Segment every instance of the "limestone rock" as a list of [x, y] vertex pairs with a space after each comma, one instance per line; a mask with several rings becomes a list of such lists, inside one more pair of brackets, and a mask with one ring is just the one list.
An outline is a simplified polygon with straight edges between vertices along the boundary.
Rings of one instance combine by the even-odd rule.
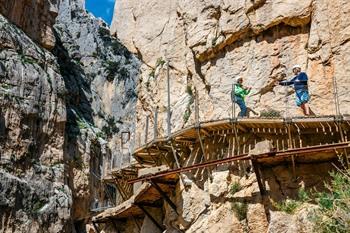
[[[169, 1], [151, 0], [133, 1], [121, 0], [116, 2], [112, 31], [130, 50], [138, 54], [146, 65], [141, 67], [141, 81], [138, 86], [139, 100], [137, 106], [137, 128], [144, 129], [146, 115], [154, 116], [156, 107], [158, 107], [158, 129], [160, 136], [165, 136], [166, 129], [167, 87], [166, 89], [167, 69], [160, 61], [169, 61], [171, 82], [171, 110], [172, 114], [171, 127], [173, 132], [194, 123], [194, 95], [189, 95], [189, 88], [197, 91], [199, 98], [199, 118], [203, 121], [226, 118], [231, 116], [231, 108], [230, 91], [235, 77], [239, 76], [244, 77], [244, 84], [253, 88], [251, 93], [247, 98], [247, 105], [257, 112], [275, 110], [282, 116], [298, 116], [302, 114], [295, 105], [293, 91], [285, 87], [274, 85], [274, 81], [293, 77], [291, 66], [299, 63], [309, 76], [309, 88], [311, 96], [311, 108], [318, 115], [335, 115], [335, 107], [333, 79], [337, 80], [341, 112], [346, 115], [349, 111], [347, 103], [350, 97], [346, 90], [348, 83], [346, 79], [349, 67], [345, 65], [350, 49], [348, 41], [350, 35], [347, 31], [350, 26], [348, 15], [350, 3], [340, 0], [335, 1], [317, 0], [240, 1], [222, 0], [201, 0], [191, 1], [183, 0]], [[139, 130], [137, 134], [140, 142], [145, 136], [143, 130]], [[148, 138], [152, 137], [151, 132]]]
[[204, 186], [208, 189], [204, 191], [206, 191], [211, 195], [215, 197], [219, 197], [224, 195], [227, 194], [229, 188], [228, 187], [228, 182], [229, 172], [228, 170], [226, 171], [214, 172], [212, 175], [213, 179], [212, 180], [208, 180]]
[[177, 224], [179, 229], [186, 229], [204, 213], [205, 213], [210, 205], [210, 197], [208, 193], [200, 189], [194, 182], [190, 187], [186, 188], [181, 184], [177, 186], [176, 191], [176, 197], [175, 202], [178, 209], [177, 210], [180, 215], [177, 219]]
[[293, 215], [290, 215], [285, 213], [279, 212], [271, 212], [271, 218], [268, 230], [267, 232], [270, 233], [305, 233], [309, 233], [313, 232], [313, 224], [310, 220], [310, 214], [314, 210], [315, 206], [309, 205], [305, 205], [307, 206], [303, 206], [298, 212]]
[[59, 13], [54, 27], [57, 38], [57, 45], [52, 52], [57, 56], [68, 91], [67, 102], [67, 112], [68, 118], [67, 131], [66, 156], [70, 162], [69, 177], [74, 195], [73, 218], [81, 220], [87, 218], [90, 214], [90, 210], [97, 210], [102, 207], [111, 206], [115, 200], [110, 200], [105, 191], [105, 187], [100, 181], [112, 168], [121, 167], [130, 163], [130, 153], [133, 148], [136, 96], [135, 90], [138, 77], [139, 62], [137, 58], [128, 51], [118, 40], [110, 36], [108, 25], [103, 20], [96, 18], [85, 10], [85, 1], [78, 1], [61, 0], [59, 7]]
[[227, 202], [217, 208], [210, 211], [210, 212], [203, 215], [185, 232], [188, 233], [201, 232], [216, 233], [218, 232], [223, 233], [228, 233], [235, 232], [239, 233], [244, 232], [239, 221], [237, 219], [231, 209], [231, 203]]
[[251, 204], [248, 206], [247, 217], [247, 221], [249, 232], [250, 233], [257, 233], [266, 232], [267, 229], [269, 225], [264, 208], [264, 205], [260, 203], [256, 203], [258, 204]]
[[48, 49], [52, 49], [55, 44], [55, 39], [53, 31], [53, 25], [58, 12], [57, 10], [58, 0], [36, 0], [32, 1], [20, 0], [0, 0], [0, 13], [3, 15], [20, 28], [35, 41], [44, 47]]

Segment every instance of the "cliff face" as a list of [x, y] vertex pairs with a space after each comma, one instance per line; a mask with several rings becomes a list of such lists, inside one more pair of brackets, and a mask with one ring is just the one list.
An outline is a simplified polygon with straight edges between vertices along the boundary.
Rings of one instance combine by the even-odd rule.
[[84, 1], [61, 0], [57, 3], [50, 1], [0, 1], [1, 16], [0, 21], [0, 185], [0, 232], [78, 232], [85, 231], [85, 226], [94, 210], [113, 205], [116, 191], [114, 187], [105, 185], [100, 181], [106, 171], [130, 162], [129, 154], [135, 127], [136, 86], [140, 63], [118, 40], [110, 36], [109, 27], [102, 21], [85, 11]]
[[66, 114], [66, 110], [64, 98], [66, 91], [63, 80], [55, 57], [44, 49], [35, 44], [27, 35], [0, 15], [0, 130], [0, 160], [1, 164], [0, 173], [0, 207], [1, 229], [6, 232], [59, 232], [69, 229], [70, 222], [71, 192], [64, 180], [65, 173], [63, 149], [64, 145]]
[[347, 103], [350, 97], [345, 87], [348, 82], [348, 72], [349, 32], [348, 34], [350, 4], [346, 1], [305, 0], [261, 1], [198, 0], [194, 1], [179, 0], [175, 1], [131, 1], [121, 0], [116, 2], [112, 31], [130, 50], [139, 54], [145, 64], [139, 88], [138, 117], [140, 126], [144, 125], [146, 113], [153, 113], [155, 106], [159, 107], [159, 123], [162, 133], [166, 127], [166, 70], [161, 61], [169, 60], [170, 65], [171, 89], [172, 127], [173, 131], [194, 122], [194, 114], [187, 115], [195, 110], [186, 86], [197, 89], [199, 96], [200, 119], [205, 120], [229, 117], [231, 113], [230, 89], [235, 77], [242, 76], [246, 85], [254, 88], [247, 100], [248, 106], [258, 112], [273, 110], [279, 111], [283, 115], [287, 110], [289, 115], [300, 115], [295, 105], [292, 91], [287, 90], [288, 104], [284, 103], [286, 96], [286, 88], [274, 85], [275, 81], [292, 76], [291, 67], [295, 64], [300, 64], [310, 77], [311, 108], [318, 115], [326, 115], [335, 114], [333, 91], [333, 77], [337, 80], [341, 111], [346, 115], [349, 111]]
[[[62, 75], [65, 81], [68, 93], [66, 100], [68, 122], [67, 122], [65, 154], [70, 164], [69, 169], [69, 182], [73, 192], [73, 218], [81, 220], [90, 215], [90, 211], [113, 204], [113, 200], [106, 194], [105, 187], [101, 182], [101, 178], [113, 167], [120, 166], [130, 162], [129, 146], [132, 146], [130, 138], [134, 137], [135, 124], [136, 96], [135, 92], [139, 69], [139, 61], [117, 40], [111, 36], [106, 23], [87, 13], [83, 1], [74, 1], [64, 0], [60, 2], [59, 13], [55, 26], [57, 45], [52, 52], [57, 56]], [[124, 137], [122, 146], [122, 131]]]
[[54, 23], [58, 12], [57, 5], [57, 0], [35, 0], [31, 1], [23, 0], [0, 0], [0, 13], [7, 18], [13, 23], [19, 27], [36, 42], [43, 46], [44, 48], [51, 49], [55, 46], [55, 40], [52, 28]]

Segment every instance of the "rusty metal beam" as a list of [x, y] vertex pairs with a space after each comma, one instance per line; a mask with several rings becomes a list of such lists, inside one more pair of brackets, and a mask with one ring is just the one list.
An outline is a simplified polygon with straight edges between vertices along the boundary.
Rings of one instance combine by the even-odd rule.
[[[225, 158], [223, 159], [210, 161], [181, 168], [160, 172], [151, 176], [144, 177], [128, 180], [128, 183], [131, 184], [137, 182], [148, 180], [161, 177], [168, 175], [181, 173], [193, 170], [195, 169], [209, 167], [232, 162], [237, 161], [251, 160], [251, 157], [247, 154], [243, 154], [232, 157]], [[330, 151], [339, 149], [343, 149], [350, 148], [350, 142], [346, 142], [342, 143], [338, 143], [330, 145], [315, 146], [309, 147], [300, 148], [277, 152], [270, 152], [256, 155], [258, 163], [260, 158], [261, 159], [274, 156], [276, 158], [280, 158], [290, 156], [293, 154], [296, 155], [300, 154], [315, 153], [325, 151]]]
[[162, 233], [165, 229], [162, 225], [158, 223], [154, 217], [144, 208], [144, 206], [137, 204], [136, 204], [149, 219], [158, 227], [156, 228], [160, 228], [158, 229], [161, 230]]
[[172, 141], [170, 141], [170, 145], [172, 150], [173, 156], [175, 160], [177, 167], [178, 168], [180, 168], [181, 167], [179, 161], [174, 147]]
[[[293, 147], [292, 139], [291, 130], [291, 125], [292, 124], [288, 123], [286, 125], [288, 133], [288, 139], [289, 149], [292, 149]], [[291, 156], [292, 166], [292, 171], [293, 177], [295, 180], [296, 176], [295, 161], [295, 159], [293, 153]]]
[[254, 158], [252, 161], [253, 168], [256, 175], [257, 180], [259, 189], [261, 196], [264, 196], [266, 193], [265, 185], [264, 185], [261, 172], [260, 166]]
[[159, 193], [170, 206], [175, 212], [177, 214], [178, 214], [176, 206], [166, 194], [154, 180], [150, 180], [150, 182], [152, 185]]
[[96, 232], [99, 233], [100, 233], [100, 231], [96, 223], [94, 222], [92, 222], [93, 227]]

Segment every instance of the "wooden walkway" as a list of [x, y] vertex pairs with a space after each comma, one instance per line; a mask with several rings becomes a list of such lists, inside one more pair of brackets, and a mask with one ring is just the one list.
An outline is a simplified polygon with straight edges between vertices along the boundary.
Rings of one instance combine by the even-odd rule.
[[[161, 208], [164, 200], [176, 211], [176, 207], [168, 197], [174, 189], [180, 174], [198, 169], [204, 169], [225, 164], [233, 164], [240, 161], [249, 161], [256, 176], [261, 195], [266, 195], [266, 190], [261, 172], [262, 166], [285, 162], [291, 164], [295, 176], [295, 164], [298, 163], [327, 161], [335, 159], [339, 154], [343, 154], [347, 160], [347, 154], [350, 149], [348, 134], [350, 127], [350, 117], [323, 116], [323, 117], [280, 119], [269, 119], [245, 118], [233, 120], [227, 119], [215, 121], [203, 122], [195, 126], [191, 126], [173, 133], [169, 137], [157, 138], [136, 149], [133, 154], [138, 163], [133, 165], [112, 171], [103, 181], [110, 182], [115, 182], [122, 196], [125, 201], [116, 207], [111, 208], [104, 211], [93, 218], [93, 223], [108, 223], [121, 219], [148, 216], [161, 231], [165, 228], [156, 221], [148, 211], [148, 207]], [[273, 142], [274, 147], [271, 151], [254, 155], [246, 152], [254, 148], [255, 144], [266, 139]], [[202, 160], [189, 164], [183, 164], [188, 159], [181, 156], [181, 151], [185, 154], [191, 154], [196, 150], [201, 152]], [[152, 167], [167, 164], [170, 169], [144, 175], [139, 172], [143, 167]], [[223, 148], [227, 146], [229, 150], [224, 150], [225, 156], [221, 156], [214, 151], [216, 158], [207, 158], [208, 152], [207, 148], [216, 146]], [[133, 183], [143, 184], [133, 195]], [[240, 150], [240, 146], [245, 146], [250, 143], [254, 146], [248, 147], [244, 150]], [[218, 143], [226, 140], [225, 144]], [[251, 136], [252, 140], [247, 140]], [[171, 155], [173, 159], [169, 161]]]
[[323, 116], [321, 117], [304, 117], [286, 119], [280, 118], [242, 118], [203, 122], [183, 129], [173, 133], [168, 137], [162, 137], [148, 142], [135, 150], [133, 154], [134, 158], [141, 164], [148, 165], [155, 165], [160, 161], [167, 161], [163, 154], [171, 152], [172, 147], [188, 147], [196, 143], [201, 143], [205, 137], [219, 135], [224, 137], [230, 135], [234, 137], [238, 137], [244, 134], [252, 134], [260, 138], [267, 138], [276, 137], [276, 144], [278, 144], [278, 140], [283, 138], [278, 149], [312, 146], [306, 142], [303, 146], [303, 140], [300, 138], [296, 144], [299, 145], [291, 145], [291, 137], [302, 136], [307, 137], [311, 134], [329, 134], [331, 135], [338, 134], [342, 141], [346, 141], [347, 135], [350, 128], [350, 117]]
[[[134, 195], [116, 207], [106, 210], [93, 218], [93, 223], [104, 223], [116, 220], [134, 217], [140, 217], [146, 215], [151, 218], [152, 217], [145, 207], [161, 208], [163, 204], [163, 200], [167, 202], [174, 210], [176, 213], [176, 205], [169, 199], [168, 195], [173, 191], [181, 173], [189, 172], [196, 169], [211, 167], [234, 162], [247, 160], [252, 161], [254, 171], [257, 177], [260, 191], [263, 196], [266, 191], [263, 180], [261, 177], [261, 172], [259, 167], [264, 164], [269, 164], [282, 161], [288, 159], [293, 155], [297, 162], [324, 161], [335, 158], [342, 152], [350, 150], [350, 142], [346, 142], [329, 145], [322, 145], [304, 148], [292, 149], [284, 151], [272, 151], [254, 155], [246, 154], [238, 155], [233, 157], [211, 161], [203, 163], [175, 169], [162, 171], [154, 174], [150, 174], [131, 179], [127, 183], [132, 184], [139, 182], [143, 182], [141, 186]], [[159, 229], [163, 229], [161, 225], [153, 219], [154, 223], [158, 224]]]

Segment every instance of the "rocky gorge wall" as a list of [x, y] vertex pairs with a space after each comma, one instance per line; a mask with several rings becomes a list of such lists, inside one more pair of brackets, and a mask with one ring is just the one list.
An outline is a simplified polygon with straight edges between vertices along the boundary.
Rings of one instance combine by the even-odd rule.
[[42, 45], [44, 48], [51, 49], [55, 46], [55, 39], [52, 28], [56, 17], [58, 13], [57, 0], [35, 0], [31, 1], [25, 0], [0, 0], [0, 13], [10, 20], [11, 22], [15, 24], [19, 27], [28, 35], [35, 41]]
[[[337, 82], [341, 113], [348, 114], [349, 110], [347, 106], [349, 96], [346, 87], [349, 81], [347, 76], [349, 64], [349, 36], [348, 32], [350, 4], [346, 1], [306, 0], [257, 1], [243, 0], [238, 1], [220, 0], [135, 1], [120, 0], [116, 2], [113, 22], [111, 31], [132, 51], [138, 54], [144, 63], [139, 85], [138, 112], [138, 129], [144, 129], [146, 115], [150, 114], [153, 123], [154, 108], [158, 107], [159, 111], [158, 121], [159, 131], [163, 136], [166, 128], [166, 98], [167, 94], [166, 85], [167, 70], [164, 62], [168, 59], [170, 68], [172, 127], [173, 132], [195, 121], [193, 95], [194, 87], [199, 93], [200, 120], [209, 120], [230, 117], [231, 113], [230, 91], [235, 78], [239, 76], [243, 77], [246, 85], [254, 88], [247, 99], [248, 106], [258, 112], [276, 110], [283, 116], [286, 110], [288, 115], [301, 115], [294, 103], [294, 97], [291, 89], [274, 85], [275, 81], [292, 76], [291, 67], [295, 64], [300, 64], [310, 77], [311, 108], [318, 115], [331, 115], [336, 113], [335, 108], [333, 79], [335, 76]], [[285, 103], [286, 90], [288, 98], [287, 106]], [[138, 134], [144, 138], [143, 131]]]
[[[7, 1], [0, 4], [0, 60], [0, 214], [0, 232], [83, 232], [94, 210], [112, 205], [116, 194], [115, 186], [104, 186], [100, 179], [111, 169], [129, 163], [135, 124], [136, 87], [140, 62], [118, 40], [110, 36], [109, 28], [103, 20], [96, 18], [85, 10], [85, 2], [66, 0], [56, 1]], [[55, 15], [50, 11], [55, 9]]]
[[65, 183], [64, 151], [66, 110], [64, 98], [65, 92], [64, 81], [60, 73], [58, 63], [53, 55], [33, 42], [28, 36], [2, 16], [0, 15], [0, 100], [1, 130], [0, 159], [1, 163], [0, 176], [1, 183], [0, 188], [0, 204], [1, 208], [0, 215], [2, 232], [58, 232], [68, 230], [70, 225], [71, 191]]

